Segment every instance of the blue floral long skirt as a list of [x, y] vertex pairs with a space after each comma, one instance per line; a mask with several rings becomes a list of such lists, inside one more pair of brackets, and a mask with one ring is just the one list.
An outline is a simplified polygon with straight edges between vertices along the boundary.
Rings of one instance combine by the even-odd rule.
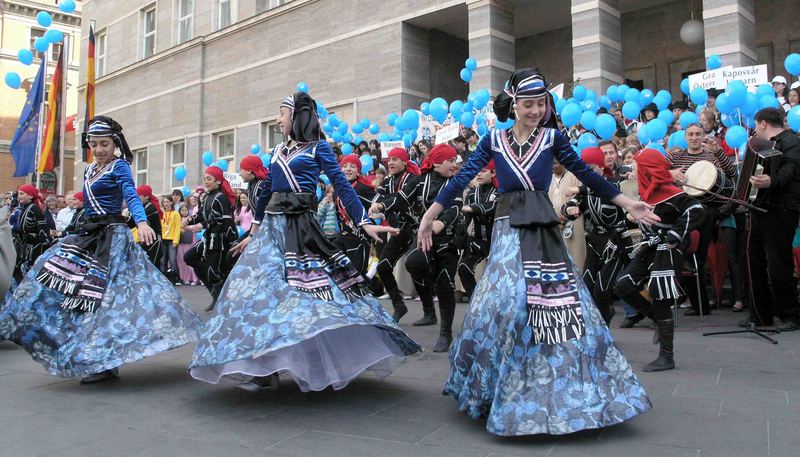
[[28, 351], [50, 374], [63, 377], [80, 377], [115, 368], [196, 341], [202, 322], [169, 281], [151, 263], [142, 249], [135, 243], [127, 226], [117, 225], [113, 230], [107, 287], [100, 306], [93, 314], [62, 309], [64, 295], [37, 282], [35, 278], [46, 261], [56, 253], [60, 243], [52, 247], [38, 258], [34, 266], [14, 290], [9, 300], [0, 311], [0, 337], [13, 341]]
[[331, 385], [335, 390], [343, 388], [363, 371], [368, 370], [380, 376], [386, 376], [407, 356], [420, 351], [420, 346], [395, 324], [391, 317], [373, 297], [367, 296], [351, 302], [329, 278], [335, 300], [329, 302], [301, 292], [287, 284], [285, 279], [284, 248], [285, 216], [267, 214], [258, 232], [230, 274], [222, 290], [212, 317], [207, 321], [190, 367], [191, 376], [213, 384], [225, 379], [236, 382], [280, 372], [290, 375], [303, 391], [320, 391]]
[[585, 323], [585, 336], [559, 344], [534, 344], [531, 329], [527, 324], [528, 315], [525, 283], [523, 275], [518, 230], [509, 226], [508, 218], [495, 221], [490, 253], [486, 269], [473, 294], [461, 333], [450, 351], [451, 373], [443, 392], [456, 398], [460, 409], [475, 419], [487, 417], [487, 431], [497, 435], [510, 436], [534, 434], [564, 434], [616, 424], [632, 418], [650, 409], [651, 404], [643, 387], [623, 354], [616, 346], [580, 275], [576, 272]]

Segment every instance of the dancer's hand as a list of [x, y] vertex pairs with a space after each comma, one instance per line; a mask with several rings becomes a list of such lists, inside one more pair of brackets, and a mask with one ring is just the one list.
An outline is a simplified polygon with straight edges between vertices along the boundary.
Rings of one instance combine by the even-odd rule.
[[156, 235], [152, 228], [145, 222], [141, 222], [137, 223], [138, 235], [141, 242], [148, 246], [153, 244], [156, 240]]
[[649, 226], [662, 220], [652, 211], [654, 207], [642, 201], [635, 201], [625, 196], [626, 201], [623, 207], [636, 221], [645, 225]]
[[420, 225], [417, 237], [417, 247], [423, 251], [427, 251], [431, 249], [433, 245], [432, 239], [432, 235], [434, 231], [434, 222], [439, 215], [443, 212], [444, 208], [440, 203], [434, 202], [425, 213], [420, 221]]
[[255, 224], [251, 226], [250, 235], [246, 237], [234, 246], [231, 248], [230, 252], [232, 256], [237, 256], [244, 252], [250, 241], [252, 237], [256, 234], [258, 230], [259, 224]]
[[381, 214], [384, 208], [383, 204], [379, 203], [376, 202], [371, 205], [368, 212], [372, 215], [373, 214]]
[[446, 226], [445, 226], [444, 222], [437, 220], [433, 222], [432, 227], [433, 233], [438, 235], [439, 234], [444, 230]]
[[385, 226], [370, 224], [366, 224], [361, 227], [363, 231], [377, 242], [382, 243], [383, 241], [379, 236], [379, 234], [384, 233], [388, 233], [392, 235], [397, 235], [400, 233], [400, 229], [389, 226]]

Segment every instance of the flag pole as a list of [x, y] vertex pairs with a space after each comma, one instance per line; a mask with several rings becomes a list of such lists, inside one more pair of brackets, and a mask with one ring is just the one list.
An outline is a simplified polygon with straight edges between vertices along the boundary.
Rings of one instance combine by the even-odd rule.
[[36, 182], [35, 186], [39, 189], [41, 188], [41, 174], [39, 171], [39, 163], [41, 158], [43, 143], [43, 130], [46, 120], [43, 116], [46, 116], [46, 109], [45, 109], [47, 97], [44, 96], [46, 92], [47, 83], [48, 63], [47, 50], [42, 55], [42, 63], [44, 70], [41, 83], [42, 85], [42, 101], [40, 102], [39, 113], [39, 121], [37, 129], [36, 164], [35, 173], [36, 171]]
[[61, 51], [63, 55], [61, 73], [62, 71], [62, 80], [60, 86], [62, 92], [60, 101], [61, 105], [58, 111], [61, 118], [59, 121], [59, 144], [58, 146], [60, 161], [58, 169], [58, 176], [57, 195], [64, 195], [64, 170], [66, 162], [66, 125], [67, 117], [66, 112], [67, 92], [67, 74], [69, 65], [69, 61], [71, 40], [71, 34], [64, 34], [63, 42]]

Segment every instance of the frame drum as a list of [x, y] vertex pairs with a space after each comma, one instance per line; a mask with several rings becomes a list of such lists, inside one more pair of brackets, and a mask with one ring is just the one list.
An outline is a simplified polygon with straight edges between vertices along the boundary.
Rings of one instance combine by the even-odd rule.
[[728, 197], [732, 196], [734, 189], [734, 182], [725, 176], [723, 172], [715, 166], [712, 162], [701, 160], [691, 165], [687, 170], [685, 174], [686, 178], [686, 183], [693, 187], [683, 186], [684, 191], [690, 196], [705, 204], [721, 204], [725, 201], [708, 192], [711, 192]]

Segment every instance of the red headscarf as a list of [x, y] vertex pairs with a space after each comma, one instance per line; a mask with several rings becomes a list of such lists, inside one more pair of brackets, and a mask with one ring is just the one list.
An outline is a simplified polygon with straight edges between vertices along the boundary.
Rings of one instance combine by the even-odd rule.
[[[489, 161], [489, 163], [483, 168], [490, 171], [494, 171], [496, 173], [496, 166], [494, 161], [493, 159]], [[499, 183], [496, 174], [492, 179], [492, 184], [497, 190], [499, 187]]]
[[259, 156], [253, 155], [249, 155], [241, 160], [239, 167], [243, 170], [249, 171], [255, 174], [256, 178], [259, 180], [263, 180], [267, 178], [268, 170], [264, 165], [262, 160]]
[[34, 186], [29, 184], [24, 184], [26, 185], [19, 186], [18, 190], [32, 196], [34, 201], [40, 208], [44, 207], [43, 201], [41, 197], [38, 189]]
[[225, 179], [223, 170], [215, 166], [210, 166], [205, 170], [205, 174], [212, 176], [216, 180], [220, 182], [220, 189], [228, 198], [231, 204], [233, 205], [235, 201], [235, 195], [231, 188], [229, 182]]
[[148, 185], [141, 185], [136, 188], [137, 194], [141, 196], [147, 197], [157, 210], [159, 217], [163, 216], [163, 212], [158, 202], [157, 198], [153, 195], [152, 188]]
[[635, 155], [634, 159], [637, 163], [637, 174], [639, 193], [642, 200], [653, 205], [660, 203], [678, 194], [683, 193], [683, 190], [673, 184], [673, 178], [669, 171], [670, 167], [669, 163], [665, 157], [657, 150], [653, 149], [645, 149]]
[[77, 192], [73, 194], [73, 198], [74, 198], [82, 202], [84, 202], [84, 196], [82, 192]]
[[415, 175], [420, 175], [420, 169], [415, 163], [410, 161], [407, 153], [404, 149], [400, 148], [394, 148], [389, 151], [388, 158], [396, 158], [402, 160], [406, 165], [406, 169], [411, 173]]
[[424, 160], [420, 168], [422, 173], [427, 173], [433, 170], [435, 164], [439, 164], [451, 159], [454, 159], [457, 155], [456, 150], [450, 145], [442, 143], [433, 147]]
[[359, 158], [354, 154], [350, 154], [348, 155], [342, 155], [339, 160], [339, 164], [342, 169], [345, 164], [349, 164], [355, 166], [357, 170], [357, 177], [356, 181], [352, 183], [354, 186], [356, 182], [361, 182], [361, 183], [371, 187], [374, 187], [370, 181], [366, 178], [361, 175], [361, 170], [362, 164]]
[[584, 149], [581, 153], [581, 157], [582, 161], [590, 165], [595, 165], [603, 169], [605, 168], [605, 155], [602, 149], [598, 147], [590, 147]]

